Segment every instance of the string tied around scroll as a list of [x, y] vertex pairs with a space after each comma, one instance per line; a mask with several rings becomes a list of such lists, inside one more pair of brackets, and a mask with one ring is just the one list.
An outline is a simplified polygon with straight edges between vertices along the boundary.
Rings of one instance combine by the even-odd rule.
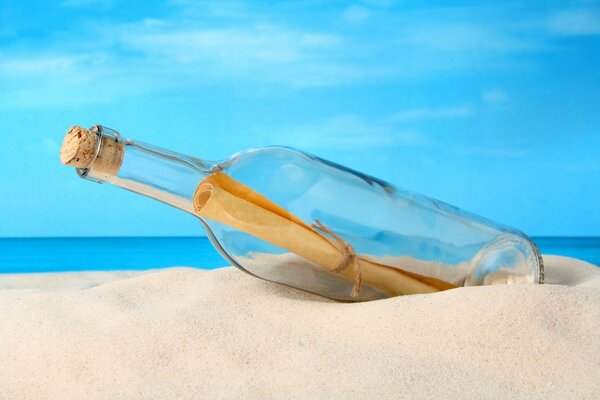
[[342, 271], [352, 265], [355, 267], [356, 275], [351, 295], [352, 297], [356, 297], [360, 292], [362, 281], [362, 274], [358, 257], [353, 246], [328, 227], [324, 225], [316, 218], [315, 222], [310, 226], [314, 229], [331, 236], [333, 240], [329, 239], [332, 244], [342, 253], [344, 257], [336, 267], [328, 269], [329, 271], [336, 272]]

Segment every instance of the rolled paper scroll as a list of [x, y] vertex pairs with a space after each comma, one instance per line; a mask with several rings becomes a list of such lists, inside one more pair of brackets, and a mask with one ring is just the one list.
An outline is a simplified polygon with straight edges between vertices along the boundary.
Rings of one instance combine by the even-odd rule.
[[[348, 280], [366, 284], [391, 296], [422, 293], [431, 293], [456, 287], [451, 284], [437, 279], [403, 271], [397, 268], [377, 263], [360, 254], [356, 256], [357, 262], [348, 262], [348, 254], [333, 240], [318, 232], [319, 227], [315, 228], [261, 194], [221, 172], [216, 172], [203, 180], [199, 185], [194, 195], [194, 209], [199, 216], [213, 220], [246, 233], [294, 253], [329, 271], [333, 271]], [[354, 295], [358, 294], [355, 286]]]

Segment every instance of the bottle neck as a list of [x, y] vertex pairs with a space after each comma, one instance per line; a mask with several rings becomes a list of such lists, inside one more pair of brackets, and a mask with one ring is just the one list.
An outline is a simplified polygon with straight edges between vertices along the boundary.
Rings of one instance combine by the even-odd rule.
[[119, 133], [108, 128], [100, 126], [96, 126], [89, 130], [97, 134], [98, 139], [95, 158], [90, 167], [77, 169], [78, 174], [83, 178], [99, 183], [106, 182], [122, 188], [157, 200], [187, 212], [194, 214], [193, 195], [200, 181], [212, 173], [215, 167], [213, 163], [191, 157], [147, 144], [122, 138]]

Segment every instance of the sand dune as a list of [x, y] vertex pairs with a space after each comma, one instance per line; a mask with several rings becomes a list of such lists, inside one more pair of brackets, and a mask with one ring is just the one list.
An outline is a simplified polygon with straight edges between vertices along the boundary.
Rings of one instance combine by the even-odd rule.
[[508, 285], [462, 288], [435, 294], [407, 296], [357, 304], [342, 304], [286, 287], [258, 280], [231, 268], [208, 271], [180, 268], [142, 272], [45, 274], [0, 276], [0, 398], [79, 399], [267, 398], [330, 399], [397, 398], [598, 398], [600, 391], [600, 268], [577, 260], [549, 256], [545, 257], [547, 286]]

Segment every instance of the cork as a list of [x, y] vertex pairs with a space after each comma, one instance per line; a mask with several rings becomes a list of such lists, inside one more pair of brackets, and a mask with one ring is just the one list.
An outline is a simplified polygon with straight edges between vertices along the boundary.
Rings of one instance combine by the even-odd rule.
[[61, 162], [66, 165], [84, 169], [90, 169], [91, 175], [100, 179], [107, 179], [116, 176], [121, 166], [125, 152], [123, 144], [118, 142], [112, 137], [98, 134], [87, 129], [77, 126], [72, 126], [67, 133], [63, 142], [60, 154]]
[[60, 154], [60, 160], [65, 165], [81, 168], [88, 168], [93, 162], [95, 157], [99, 139], [97, 134], [78, 126], [73, 126], [67, 132], [63, 142]]

